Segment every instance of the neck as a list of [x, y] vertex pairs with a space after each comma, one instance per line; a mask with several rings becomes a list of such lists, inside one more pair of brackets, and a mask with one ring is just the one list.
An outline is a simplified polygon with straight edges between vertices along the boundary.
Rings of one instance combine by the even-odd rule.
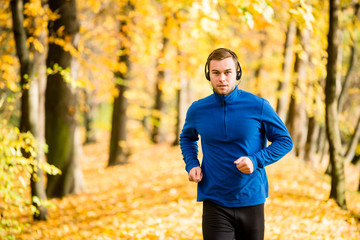
[[235, 87], [227, 94], [220, 94], [214, 91], [214, 90], [213, 88], [213, 92], [219, 96], [228, 96], [229, 95], [237, 89], [237, 88], [236, 84]]

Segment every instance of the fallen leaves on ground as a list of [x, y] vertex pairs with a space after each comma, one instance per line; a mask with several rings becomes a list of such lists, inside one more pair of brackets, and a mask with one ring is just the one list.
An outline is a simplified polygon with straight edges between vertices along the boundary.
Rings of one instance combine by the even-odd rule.
[[[81, 194], [68, 196], [62, 199], [51, 199], [55, 206], [51, 208], [49, 220], [45, 222], [33, 222], [30, 216], [20, 216], [20, 221], [26, 225], [21, 235], [16, 237], [20, 239], [174, 239], [202, 239], [201, 226], [202, 204], [196, 202], [196, 184], [188, 182], [187, 177], [179, 148], [165, 145], [155, 145], [133, 154], [128, 164], [106, 168], [107, 146], [101, 143], [84, 146], [81, 162], [87, 191]], [[266, 228], [265, 239], [282, 239], [286, 240], [297, 239], [332, 239], [360, 240], [360, 225], [358, 217], [360, 212], [360, 194], [355, 192], [348, 193], [347, 198], [349, 211], [339, 209], [334, 202], [328, 199], [330, 188], [328, 179], [292, 157], [287, 157], [267, 168], [270, 184], [270, 195], [266, 204]]]

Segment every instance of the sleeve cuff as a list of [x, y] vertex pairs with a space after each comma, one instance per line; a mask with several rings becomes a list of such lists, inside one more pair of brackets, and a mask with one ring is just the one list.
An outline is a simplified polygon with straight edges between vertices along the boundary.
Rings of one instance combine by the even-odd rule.
[[263, 164], [262, 163], [258, 163], [257, 158], [254, 156], [248, 156], [248, 157], [252, 162], [254, 167], [254, 171], [258, 168], [263, 168]]
[[188, 173], [189, 173], [190, 170], [195, 167], [200, 167], [200, 164], [198, 163], [193, 163], [185, 166], [187, 167], [185, 168]]

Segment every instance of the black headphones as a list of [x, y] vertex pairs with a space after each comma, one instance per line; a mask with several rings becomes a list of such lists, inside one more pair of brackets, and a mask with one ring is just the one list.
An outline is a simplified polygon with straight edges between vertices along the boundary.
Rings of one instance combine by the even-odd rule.
[[209, 62], [211, 58], [215, 51], [220, 50], [220, 49], [224, 50], [232, 55], [233, 59], [235, 59], [237, 63], [237, 69], [236, 76], [236, 80], [240, 80], [242, 75], [242, 70], [236, 54], [232, 51], [228, 49], [224, 48], [219, 48], [215, 50], [208, 56], [207, 61], [205, 65], [205, 75], [206, 79], [210, 81], [209, 66], [210, 62]]

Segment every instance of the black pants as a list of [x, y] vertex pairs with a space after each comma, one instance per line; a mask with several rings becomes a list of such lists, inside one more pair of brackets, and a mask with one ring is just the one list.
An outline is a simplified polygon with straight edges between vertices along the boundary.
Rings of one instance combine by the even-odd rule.
[[203, 217], [202, 222], [203, 236], [204, 240], [234, 240], [232, 239], [241, 240], [264, 240], [264, 204], [256, 205], [254, 206], [229, 208], [221, 206], [207, 200], [203, 204]]

